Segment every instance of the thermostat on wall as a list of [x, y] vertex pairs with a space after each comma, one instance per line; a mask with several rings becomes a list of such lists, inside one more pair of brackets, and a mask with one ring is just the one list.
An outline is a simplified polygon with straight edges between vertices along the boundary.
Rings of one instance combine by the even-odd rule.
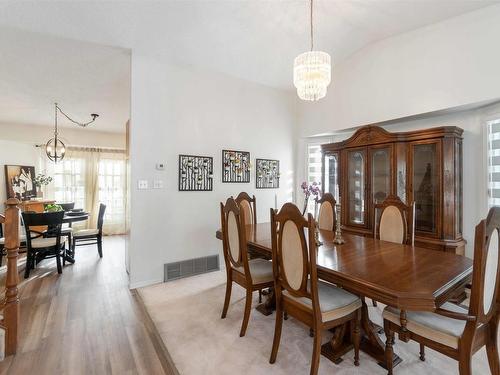
[[159, 170], [164, 170], [165, 168], [165, 164], [163, 163], [157, 163], [156, 165], [156, 169]]

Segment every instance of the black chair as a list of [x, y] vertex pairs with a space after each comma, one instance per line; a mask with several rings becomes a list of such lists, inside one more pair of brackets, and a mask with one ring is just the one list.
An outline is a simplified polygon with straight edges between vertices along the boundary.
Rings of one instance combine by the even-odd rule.
[[75, 202], [69, 202], [67, 203], [56, 203], [65, 211], [69, 211], [75, 208]]
[[92, 245], [97, 244], [98, 252], [100, 257], [102, 258], [102, 230], [106, 205], [101, 203], [99, 209], [97, 225], [97, 229], [86, 229], [75, 231], [73, 234], [72, 253], [75, 254], [75, 246], [81, 246]]
[[[68, 247], [68, 251], [71, 251], [71, 247], [72, 241], [73, 232], [72, 223], [67, 223], [69, 224], [63, 224], [63, 225], [61, 229], [61, 234], [62, 236], [67, 238]], [[75, 206], [75, 202], [69, 202], [67, 203], [55, 203], [58, 205], [66, 212], [73, 210]]]
[[[5, 239], [3, 235], [3, 226], [4, 225], [0, 224], [0, 266], [2, 266], [3, 262], [3, 257], [7, 255], [7, 253], [5, 249]], [[24, 234], [23, 233], [24, 229], [23, 231], [22, 219], [20, 224], [21, 224], [19, 228], [19, 233], [20, 249], [26, 247], [26, 238]]]
[[[61, 229], [64, 215], [64, 211], [48, 212], [44, 213], [26, 212], [22, 213], [26, 233], [27, 253], [27, 259], [24, 277], [29, 278], [30, 270], [35, 268], [35, 265], [44, 259], [56, 257], [56, 260], [58, 273], [61, 274], [62, 270], [61, 257], [64, 265], [65, 253], [64, 240], [61, 239]], [[42, 232], [32, 228], [40, 226], [47, 226], [47, 230]]]

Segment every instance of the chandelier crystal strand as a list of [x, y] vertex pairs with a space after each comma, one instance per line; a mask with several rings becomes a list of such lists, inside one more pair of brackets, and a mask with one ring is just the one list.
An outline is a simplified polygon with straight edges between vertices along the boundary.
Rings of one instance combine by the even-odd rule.
[[320, 51], [314, 51], [313, 16], [313, 0], [310, 1], [310, 23], [311, 51], [303, 53], [296, 57], [294, 61], [294, 84], [297, 90], [297, 93], [300, 99], [310, 101], [316, 101], [326, 96], [327, 88], [331, 81], [331, 58], [328, 53]]

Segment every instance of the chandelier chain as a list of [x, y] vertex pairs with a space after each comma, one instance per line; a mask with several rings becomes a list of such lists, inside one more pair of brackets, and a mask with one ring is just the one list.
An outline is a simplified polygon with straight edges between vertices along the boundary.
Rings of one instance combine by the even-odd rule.
[[56, 128], [57, 126], [57, 110], [62, 114], [71, 122], [77, 125], [82, 127], [86, 127], [87, 126], [95, 121], [97, 116], [92, 115], [93, 119], [85, 123], [81, 123], [72, 119], [55, 103], [56, 109]]
[[311, 51], [313, 51], [314, 47], [313, 30], [313, 0], [310, 0], [310, 28], [311, 46]]

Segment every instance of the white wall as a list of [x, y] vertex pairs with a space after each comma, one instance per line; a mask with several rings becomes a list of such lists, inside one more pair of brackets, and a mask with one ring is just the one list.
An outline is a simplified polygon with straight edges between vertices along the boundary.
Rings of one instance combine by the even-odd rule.
[[[221, 253], [221, 242], [215, 238], [215, 232], [220, 226], [219, 203], [231, 195], [236, 196], [241, 190], [257, 196], [258, 221], [269, 221], [269, 208], [274, 207], [274, 194], [278, 192], [280, 204], [290, 198], [293, 187], [294, 124], [295, 118], [293, 95], [219, 74], [203, 72], [172, 66], [132, 50], [132, 86], [131, 163], [132, 183], [130, 253], [130, 275], [131, 287], [163, 281], [163, 263]], [[255, 189], [255, 170], [250, 183], [221, 184], [221, 152], [223, 148], [250, 151], [253, 164], [256, 158], [280, 159], [281, 178], [279, 190]], [[178, 192], [178, 154], [183, 154], [214, 156], [214, 190], [210, 192]], [[154, 179], [164, 180], [164, 189], [137, 190], [137, 179], [147, 179], [151, 185]], [[166, 171], [156, 171], [154, 165], [159, 162], [166, 162]]]
[[299, 102], [298, 122], [300, 136], [306, 136], [409, 116], [499, 98], [500, 94], [500, 51], [498, 47], [500, 31], [500, 5], [492, 6], [403, 34], [386, 39], [363, 48], [347, 60], [333, 66], [333, 76], [327, 97], [316, 103]]

